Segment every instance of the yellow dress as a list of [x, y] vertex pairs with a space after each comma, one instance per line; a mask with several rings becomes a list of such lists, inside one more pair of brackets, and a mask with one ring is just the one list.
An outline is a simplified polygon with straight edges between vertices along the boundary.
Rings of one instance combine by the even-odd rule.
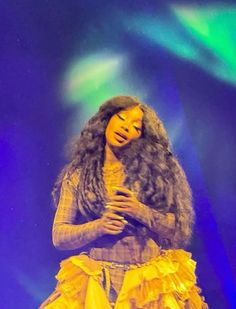
[[[61, 262], [61, 267], [56, 277], [58, 282], [55, 290], [40, 307], [48, 309], [64, 309], [68, 308], [73, 309], [162, 309], [205, 309], [209, 306], [204, 302], [204, 297], [200, 295], [201, 290], [197, 285], [197, 279], [195, 273], [196, 263], [191, 257], [191, 253], [181, 249], [174, 249], [162, 250], [151, 238], [146, 242], [146, 246], [141, 253], [136, 238], [129, 235], [115, 241], [113, 245], [96, 246], [96, 241], [94, 246], [88, 251], [68, 258]], [[112, 186], [121, 185], [124, 179], [124, 172], [122, 168], [115, 169], [104, 166], [104, 180], [108, 195], [112, 193]], [[116, 293], [116, 300], [112, 299], [111, 294], [112, 288]]]

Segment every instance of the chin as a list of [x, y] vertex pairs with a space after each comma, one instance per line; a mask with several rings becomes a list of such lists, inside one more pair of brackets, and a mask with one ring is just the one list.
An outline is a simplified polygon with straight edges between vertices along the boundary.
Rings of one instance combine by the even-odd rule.
[[125, 143], [120, 143], [116, 141], [115, 140], [112, 144], [113, 147], [117, 147], [120, 148], [125, 146], [129, 144], [129, 141], [123, 142]]
[[126, 144], [113, 143], [109, 145], [112, 147], [117, 148], [121, 148], [125, 146]]
[[114, 143], [110, 143], [111, 148], [115, 149], [119, 150], [117, 149], [122, 149], [129, 145], [129, 142], [123, 143], [121, 144], [117, 142], [112, 142]]

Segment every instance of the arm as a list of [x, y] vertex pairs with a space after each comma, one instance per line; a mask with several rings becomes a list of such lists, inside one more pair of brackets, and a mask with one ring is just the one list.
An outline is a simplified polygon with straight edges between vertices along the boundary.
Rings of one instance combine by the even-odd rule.
[[127, 222], [124, 218], [116, 214], [109, 212], [104, 212], [100, 218], [83, 224], [74, 224], [78, 208], [76, 200], [76, 189], [79, 179], [79, 175], [76, 171], [71, 177], [71, 179], [64, 177], [62, 185], [58, 207], [55, 216], [53, 224], [53, 231], [52, 233], [53, 243], [56, 248], [63, 250], [70, 250], [77, 249], [84, 246], [97, 238], [106, 234], [115, 235], [120, 234], [123, 230]]
[[59, 202], [55, 216], [53, 224], [52, 235], [53, 243], [55, 247], [61, 250], [67, 250], [76, 249], [82, 247], [95, 239], [100, 236], [99, 225], [99, 219], [86, 223], [78, 225], [74, 224], [78, 208], [75, 197], [76, 187], [76, 182], [78, 183], [79, 178], [78, 173], [74, 173], [71, 179], [64, 177], [62, 184]]
[[[175, 231], [176, 225], [176, 219], [174, 214], [170, 212], [165, 214], [162, 213], [157, 210], [153, 209], [142, 203], [138, 201], [137, 197], [132, 191], [124, 187], [116, 186], [117, 189], [119, 193], [112, 196], [109, 202], [106, 207], [119, 212], [126, 214], [140, 222], [152, 231], [152, 232], [157, 233], [160, 238], [169, 240], [173, 239]], [[122, 193], [122, 195], [119, 194]]]
[[173, 238], [175, 231], [175, 216], [173, 213], [169, 213], [163, 214], [158, 211], [151, 208], [145, 205], [146, 204], [139, 203], [139, 207], [137, 209], [135, 216], [136, 219], [147, 227], [152, 231], [160, 235], [162, 237], [160, 238], [165, 238], [169, 239]]
[[180, 247], [188, 245], [191, 239], [193, 225], [195, 221], [195, 212], [192, 203], [192, 193], [185, 174], [177, 159], [174, 158], [175, 169], [173, 187], [173, 205], [175, 209], [175, 213], [171, 212], [164, 214], [145, 205], [138, 201], [134, 192], [122, 186], [114, 186], [114, 191], [117, 191], [116, 194], [112, 195], [106, 207], [111, 209], [111, 210], [126, 214], [142, 223], [152, 231], [156, 233], [161, 242], [168, 243], [173, 247]]

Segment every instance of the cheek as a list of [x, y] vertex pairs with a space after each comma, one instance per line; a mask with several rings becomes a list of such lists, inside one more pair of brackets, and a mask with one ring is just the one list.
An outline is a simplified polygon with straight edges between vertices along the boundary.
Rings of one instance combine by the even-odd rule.
[[109, 125], [108, 125], [105, 131], [105, 136], [107, 140], [107, 137], [109, 137], [109, 131], [110, 133]]
[[135, 129], [135, 131], [138, 137], [140, 137], [142, 134], [142, 129], [140, 130]]
[[141, 132], [137, 132], [135, 129], [135, 133], [134, 131], [132, 135], [133, 139], [137, 139], [141, 137]]
[[107, 137], [108, 136], [113, 132], [114, 128], [114, 121], [110, 120], [112, 121], [109, 121], [105, 131], [105, 136]]

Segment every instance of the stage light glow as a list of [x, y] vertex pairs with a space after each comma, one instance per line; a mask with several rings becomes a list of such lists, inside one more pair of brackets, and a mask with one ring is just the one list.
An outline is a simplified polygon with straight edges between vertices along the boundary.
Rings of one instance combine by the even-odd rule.
[[188, 59], [193, 59], [197, 57], [197, 52], [194, 46], [186, 39], [182, 33], [182, 29], [178, 26], [171, 16], [163, 16], [159, 15], [158, 17], [148, 14], [140, 14], [142, 15], [130, 16], [125, 22], [125, 27], [132, 31], [143, 38], [145, 38], [159, 45], [181, 57]]
[[101, 52], [90, 55], [86, 57], [77, 59], [71, 63], [65, 75], [64, 93], [66, 100], [66, 102], [74, 104], [82, 104], [86, 111], [86, 115], [92, 115], [94, 112], [102, 102], [111, 97], [123, 93], [131, 93], [135, 90], [141, 88], [134, 86], [135, 81], [129, 81], [125, 71], [128, 65], [126, 56], [107, 52]]
[[92, 91], [100, 89], [109, 79], [112, 79], [119, 75], [122, 62], [122, 57], [117, 55], [95, 54], [78, 60], [73, 63], [72, 64], [67, 74], [67, 79], [66, 88], [68, 101], [75, 102], [79, 100], [83, 100], [90, 96]]
[[196, 60], [200, 66], [217, 77], [231, 83], [236, 84], [236, 47], [235, 42], [236, 20], [236, 6], [227, 6], [223, 5], [219, 6], [210, 5], [212, 6], [193, 7], [173, 6], [172, 8], [175, 15], [185, 28], [187, 32], [197, 40], [200, 46], [208, 51], [211, 51], [211, 59], [204, 57], [204, 53]]
[[236, 28], [236, 6], [229, 7], [223, 6], [201, 6], [197, 7], [172, 5], [170, 8], [170, 14], [164, 15], [142, 14], [131, 16], [124, 21], [124, 26], [137, 35], [147, 39], [160, 46], [166, 49], [180, 58], [188, 60], [219, 79], [235, 85], [236, 83], [236, 47], [234, 41], [234, 35]]

